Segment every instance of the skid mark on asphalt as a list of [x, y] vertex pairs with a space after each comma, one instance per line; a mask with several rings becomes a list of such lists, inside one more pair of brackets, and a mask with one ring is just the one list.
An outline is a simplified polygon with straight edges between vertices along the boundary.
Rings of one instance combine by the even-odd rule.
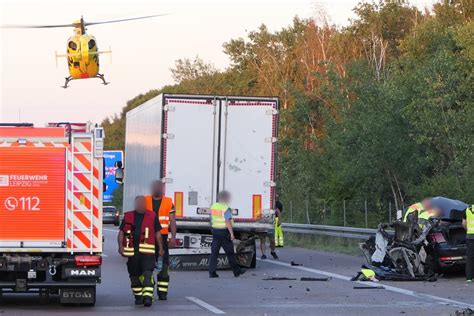
[[207, 303], [195, 297], [185, 297], [189, 300], [198, 305], [211, 312], [215, 314], [225, 314], [225, 312], [219, 309], [214, 306]]
[[320, 270], [305, 267], [301, 266], [293, 266], [287, 263], [275, 261], [270, 261], [258, 259], [259, 261], [263, 262], [295, 269], [334, 278], [335, 279], [357, 283], [368, 286], [383, 286], [385, 290], [405, 295], [428, 300], [433, 301], [438, 304], [455, 306], [463, 308], [474, 308], [474, 305], [467, 303], [436, 296], [428, 294], [420, 293], [414, 291], [396, 287], [376, 282], [366, 282], [358, 281], [352, 282], [350, 277], [338, 274]]

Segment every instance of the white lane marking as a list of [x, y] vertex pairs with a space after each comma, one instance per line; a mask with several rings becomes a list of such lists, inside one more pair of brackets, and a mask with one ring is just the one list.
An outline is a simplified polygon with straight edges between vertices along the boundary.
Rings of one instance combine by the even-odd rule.
[[[377, 282], [355, 281], [354, 283], [373, 286], [383, 286], [387, 290], [397, 293], [418, 298], [422, 298], [436, 301], [436, 303], [443, 305], [452, 305], [464, 308], [474, 308], [474, 305], [458, 301], [432, 295], [428, 294], [420, 293], [414, 291], [383, 284]], [[308, 272], [322, 275], [336, 279], [352, 282], [350, 277], [338, 274], [320, 270], [305, 267], [301, 266], [293, 266], [287, 263], [275, 261], [264, 260], [258, 259], [259, 261], [273, 264], [296, 269]]]
[[102, 257], [108, 257], [108, 255], [103, 253], [102, 252]]
[[195, 297], [186, 297], [187, 299], [200, 306], [215, 314], [225, 314], [225, 312]]

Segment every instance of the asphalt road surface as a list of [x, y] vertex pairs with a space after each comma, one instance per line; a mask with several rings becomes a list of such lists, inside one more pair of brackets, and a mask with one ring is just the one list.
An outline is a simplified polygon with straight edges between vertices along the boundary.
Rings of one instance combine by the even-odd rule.
[[[366, 315], [451, 315], [457, 310], [461, 310], [469, 307], [474, 309], [474, 286], [466, 286], [462, 274], [449, 275], [435, 282], [378, 282], [376, 286], [382, 285], [384, 289], [354, 289], [354, 286], [368, 286], [373, 284], [365, 282], [362, 284], [348, 281], [360, 268], [363, 258], [344, 255], [320, 252], [297, 248], [284, 248], [279, 251], [280, 261], [269, 259], [257, 262], [258, 267], [235, 279], [230, 271], [219, 271], [220, 279], [209, 279], [207, 271], [193, 272], [171, 272], [170, 293], [166, 302], [158, 301], [150, 308], [134, 306], [125, 264], [126, 260], [118, 255], [116, 244], [116, 227], [106, 226], [104, 233], [105, 237], [105, 256], [102, 271], [102, 284], [98, 286], [97, 304], [93, 307], [66, 307], [59, 305], [58, 299], [53, 297], [49, 303], [41, 304], [37, 295], [4, 295], [0, 308], [0, 315], [72, 315], [81, 314], [120, 315], [145, 314], [178, 315], [213, 315], [217, 314], [238, 315]], [[330, 277], [330, 281], [300, 281], [300, 277]], [[269, 277], [285, 277], [298, 279], [273, 281], [261, 280]], [[301, 264], [301, 266], [290, 266], [291, 261]]]

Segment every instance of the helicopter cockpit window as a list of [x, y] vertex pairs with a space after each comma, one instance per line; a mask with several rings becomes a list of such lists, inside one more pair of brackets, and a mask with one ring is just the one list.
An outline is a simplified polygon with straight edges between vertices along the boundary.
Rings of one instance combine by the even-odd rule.
[[70, 41], [68, 44], [68, 46], [71, 50], [75, 50], [77, 49], [77, 45], [74, 41]]
[[91, 39], [92, 40], [89, 40], [88, 44], [88, 48], [91, 49], [95, 47], [96, 45], [96, 44], [95, 40]]

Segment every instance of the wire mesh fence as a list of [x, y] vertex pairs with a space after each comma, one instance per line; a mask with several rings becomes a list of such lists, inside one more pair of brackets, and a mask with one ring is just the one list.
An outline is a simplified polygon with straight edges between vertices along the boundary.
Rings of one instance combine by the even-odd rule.
[[372, 228], [376, 228], [379, 223], [384, 222], [392, 222], [396, 217], [397, 210], [391, 202], [384, 203], [366, 199], [356, 200], [350, 200], [330, 201], [322, 199], [310, 198], [281, 201], [284, 203], [283, 221], [290, 223], [297, 223], [327, 225], [353, 227]]

